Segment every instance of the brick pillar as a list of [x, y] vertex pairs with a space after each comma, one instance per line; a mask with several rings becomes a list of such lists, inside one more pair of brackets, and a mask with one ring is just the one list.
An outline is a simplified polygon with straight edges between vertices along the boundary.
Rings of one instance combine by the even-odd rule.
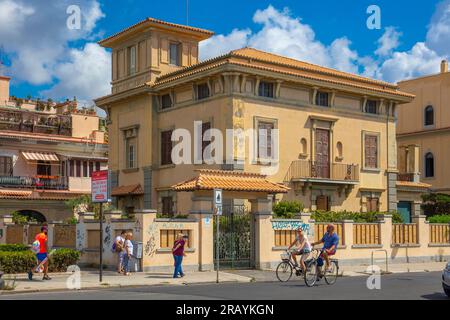
[[55, 223], [53, 222], [51, 222], [47, 224], [48, 230], [47, 236], [48, 240], [48, 243], [47, 241], [48, 247], [49, 249], [53, 248], [54, 244], [54, 233]]
[[272, 217], [271, 202], [269, 199], [256, 199], [254, 200], [250, 200], [251, 206], [251, 213], [253, 217], [254, 225], [254, 235], [255, 267], [258, 269], [271, 269], [271, 256], [272, 248], [275, 246], [274, 241], [272, 225], [271, 221]]
[[412, 216], [412, 222], [417, 224], [417, 235], [418, 239], [417, 239], [421, 249], [429, 250], [428, 249], [428, 247], [430, 239], [430, 229], [428, 221], [426, 221], [426, 216], [424, 215], [415, 215], [417, 216]]
[[198, 262], [200, 271], [214, 270], [214, 236], [213, 219], [215, 219], [212, 214], [212, 197], [202, 197], [192, 196], [192, 208], [189, 215], [198, 220], [198, 254], [199, 260]]
[[380, 241], [383, 249], [387, 250], [389, 252], [391, 251], [392, 233], [392, 215], [387, 214], [383, 215], [377, 216], [380, 224]]
[[156, 230], [154, 227], [154, 221], [156, 217], [157, 211], [152, 209], [144, 209], [140, 210], [135, 210], [133, 214], [135, 218], [135, 225], [133, 230], [134, 236], [134, 240], [142, 243], [142, 258], [140, 261], [140, 271], [146, 271], [146, 267], [147, 268], [151, 266], [153, 252], [151, 250], [155, 245], [155, 241], [160, 237], [155, 234]]

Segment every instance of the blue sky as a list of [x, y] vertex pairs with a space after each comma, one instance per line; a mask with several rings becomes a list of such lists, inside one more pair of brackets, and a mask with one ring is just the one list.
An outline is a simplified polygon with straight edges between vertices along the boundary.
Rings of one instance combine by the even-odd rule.
[[[450, 57], [450, 0], [435, 1], [377, 0], [329, 0], [315, 1], [293, 0], [244, 0], [215, 1], [189, 0], [189, 24], [215, 31], [217, 36], [201, 44], [201, 57], [206, 58], [243, 46], [250, 46], [299, 59], [392, 82], [438, 71], [440, 59]], [[0, 0], [0, 41], [4, 66], [1, 72], [13, 78], [11, 92], [17, 96], [50, 97], [57, 99], [76, 96], [87, 103], [93, 98], [109, 93], [110, 76], [110, 54], [95, 43], [101, 38], [119, 31], [149, 16], [181, 24], [186, 23], [186, 0], [171, 0], [159, 1], [137, 0]], [[83, 20], [81, 30], [69, 32], [66, 27], [67, 7], [73, 4], [80, 6]], [[366, 26], [367, 6], [377, 4], [381, 10], [381, 30], [369, 30]]]

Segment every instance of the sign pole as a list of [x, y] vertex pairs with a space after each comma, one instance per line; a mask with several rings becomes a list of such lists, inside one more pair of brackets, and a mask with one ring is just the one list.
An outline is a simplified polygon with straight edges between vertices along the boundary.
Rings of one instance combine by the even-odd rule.
[[220, 238], [220, 228], [219, 230], [220, 217], [222, 214], [222, 190], [220, 189], [214, 189], [213, 198], [214, 207], [214, 211], [216, 218], [216, 283], [219, 283], [219, 278], [220, 256], [219, 252], [220, 248], [219, 244]]
[[219, 251], [219, 239], [220, 235], [219, 230], [219, 221], [220, 221], [218, 213], [216, 208], [216, 230], [216, 283], [219, 283], [219, 256], [220, 258]]
[[99, 209], [100, 229], [100, 253], [99, 258], [100, 256], [100, 261], [99, 266], [100, 264], [99, 277], [99, 282], [102, 282], [103, 270], [103, 203], [100, 202], [99, 205]]

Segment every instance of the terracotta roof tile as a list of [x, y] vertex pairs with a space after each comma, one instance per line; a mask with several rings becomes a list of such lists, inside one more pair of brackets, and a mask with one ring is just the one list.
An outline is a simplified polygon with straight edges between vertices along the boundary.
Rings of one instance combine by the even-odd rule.
[[429, 184], [420, 182], [402, 181], [397, 181], [396, 184], [397, 186], [404, 187], [421, 188], [429, 188], [432, 186]]
[[214, 170], [206, 169], [195, 170], [199, 174], [192, 179], [180, 183], [171, 187], [176, 191], [212, 190], [218, 188], [227, 191], [241, 191], [256, 192], [279, 193], [288, 193], [289, 188], [281, 184], [275, 183], [267, 180], [265, 175], [253, 173], [248, 173], [237, 171]]
[[116, 187], [112, 189], [111, 195], [113, 196], [117, 196], [136, 195], [140, 195], [144, 194], [143, 190], [140, 184], [132, 184], [134, 185], [129, 185]]
[[62, 190], [63, 191], [53, 190], [24, 190], [4, 189], [0, 189], [0, 199], [10, 199], [33, 200], [68, 200], [79, 196], [83, 194], [88, 194], [81, 192], [74, 192]]
[[201, 39], [206, 39], [215, 34], [214, 32], [204, 29], [183, 25], [164, 21], [149, 17], [145, 19], [106, 38], [98, 42], [100, 45], [104, 45], [108, 42], [121, 35], [132, 30], [145, 25], [161, 25], [161, 26], [177, 28], [183, 30], [197, 33], [202, 35]]
[[400, 91], [397, 85], [382, 81], [367, 78], [357, 75], [336, 70], [281, 56], [251, 48], [243, 48], [218, 57], [207, 60], [199, 63], [158, 77], [154, 84], [149, 83], [147, 84], [157, 86], [179, 79], [227, 64], [242, 66], [262, 70], [275, 72], [300, 77], [307, 79], [322, 81], [335, 84], [339, 84], [372, 91], [392, 94], [413, 99], [414, 95]]

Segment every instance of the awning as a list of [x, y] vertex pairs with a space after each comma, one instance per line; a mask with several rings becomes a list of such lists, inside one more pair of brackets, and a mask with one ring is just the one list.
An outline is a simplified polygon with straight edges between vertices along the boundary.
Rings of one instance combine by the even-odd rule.
[[59, 156], [65, 157], [69, 159], [73, 159], [90, 160], [95, 161], [106, 162], [108, 161], [108, 157], [96, 156], [78, 155], [74, 154], [58, 153]]
[[203, 169], [197, 169], [198, 176], [191, 179], [172, 186], [173, 190], [178, 191], [212, 190], [216, 188], [226, 191], [240, 191], [255, 192], [278, 193], [286, 193], [291, 189], [283, 185], [267, 180], [265, 175], [254, 173], [249, 173], [238, 171], [217, 170]]
[[29, 161], [44, 161], [55, 162], [59, 162], [59, 159], [55, 153], [37, 152], [26, 151], [22, 151], [21, 153], [26, 160]]
[[136, 184], [132, 185], [127, 185], [123, 186], [115, 187], [112, 189], [111, 196], [120, 196], [137, 195], [141, 195], [145, 194], [140, 184]]

